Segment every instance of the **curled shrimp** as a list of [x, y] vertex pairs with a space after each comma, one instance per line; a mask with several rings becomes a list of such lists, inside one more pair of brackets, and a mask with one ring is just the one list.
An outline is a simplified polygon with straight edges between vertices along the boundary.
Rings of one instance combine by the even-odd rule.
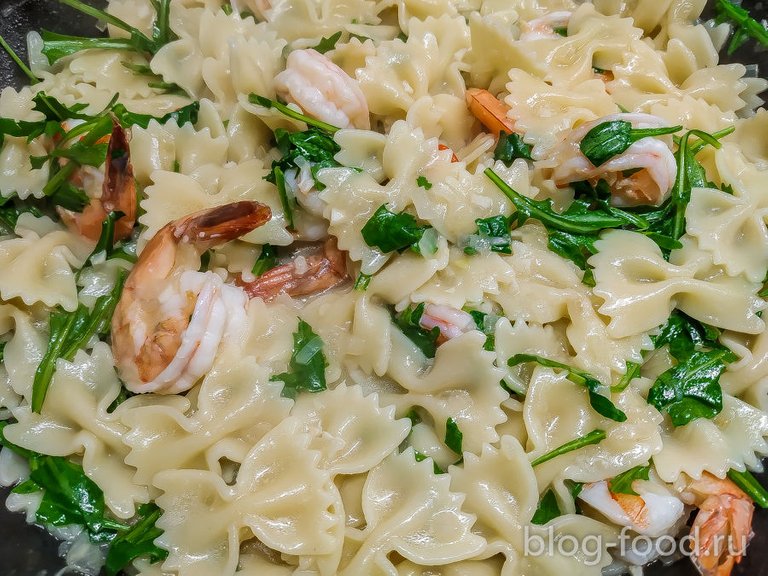
[[611, 492], [608, 481], [603, 481], [587, 484], [581, 490], [579, 498], [593, 509], [620, 526], [626, 526], [639, 533], [651, 537], [658, 537], [668, 533], [678, 523], [684, 512], [684, 506], [682, 501], [664, 489], [652, 490], [648, 484], [635, 486], [637, 495]]
[[331, 237], [325, 243], [322, 250], [317, 253], [307, 256], [299, 256], [289, 263], [278, 266], [269, 270], [253, 281], [247, 283], [241, 279], [237, 282], [251, 299], [258, 297], [265, 300], [269, 300], [280, 294], [287, 294], [293, 297], [300, 297], [318, 293], [330, 289], [347, 279], [346, 260], [346, 254], [337, 248], [335, 239]]
[[367, 102], [356, 80], [350, 77], [339, 67], [323, 55], [312, 48], [292, 51], [288, 56], [286, 69], [275, 76], [275, 86], [278, 93], [289, 102], [295, 103], [310, 116], [341, 128], [348, 128], [352, 127], [366, 130], [370, 128], [370, 120]]
[[72, 181], [76, 186], [89, 190], [101, 189], [101, 195], [94, 194], [89, 203], [81, 213], [71, 211], [59, 207], [58, 212], [65, 224], [71, 229], [90, 240], [97, 241], [101, 235], [102, 224], [110, 212], [117, 211], [122, 212], [123, 216], [116, 220], [113, 240], [117, 241], [129, 237], [132, 233], [136, 217], [137, 201], [129, 148], [127, 134], [117, 120], [113, 119], [112, 135], [104, 138], [108, 140], [108, 148], [103, 173], [90, 166], [81, 166], [73, 176]]
[[469, 88], [466, 92], [466, 100], [469, 111], [492, 133], [498, 138], [501, 131], [511, 134], [514, 130], [514, 122], [506, 115], [510, 108], [487, 90], [476, 88]]
[[734, 566], [739, 563], [746, 552], [746, 548], [751, 535], [751, 525], [754, 506], [750, 498], [729, 479], [719, 479], [705, 472], [701, 479], [692, 481], [687, 488], [687, 492], [693, 495], [693, 502], [699, 509], [691, 530], [691, 535], [694, 546], [692, 560], [703, 576], [729, 576]]
[[545, 15], [527, 22], [523, 22], [521, 26], [521, 34], [519, 39], [522, 41], [557, 38], [561, 36], [556, 32], [557, 28], [567, 27], [573, 13], [569, 11], [557, 11]]
[[475, 321], [469, 313], [446, 305], [427, 304], [424, 309], [419, 322], [422, 328], [430, 330], [436, 326], [440, 331], [440, 335], [438, 338], [438, 344], [441, 344], [453, 338], [455, 338], [469, 331], [476, 329]]
[[262, 225], [271, 218], [270, 208], [257, 202], [241, 201], [205, 210], [180, 218], [164, 226], [147, 244], [126, 281], [112, 320], [112, 349], [120, 375], [128, 389], [135, 393], [152, 392], [170, 394], [182, 392], [192, 387], [198, 379], [210, 370], [220, 343], [224, 337], [235, 332], [244, 315], [247, 298], [244, 292], [235, 286], [225, 285], [220, 277], [212, 272], [201, 273], [196, 270], [200, 255], [209, 248], [237, 238]]
[[552, 177], [556, 185], [560, 187], [579, 181], [588, 181], [594, 185], [601, 179], [608, 183], [612, 192], [612, 203], [618, 206], [661, 205], [666, 199], [673, 188], [677, 173], [677, 166], [674, 155], [668, 145], [663, 141], [652, 137], [644, 138], [633, 143], [628, 149], [596, 168], [582, 153], [579, 146], [581, 141], [591, 129], [603, 123], [617, 121], [627, 121], [635, 128], [659, 128], [667, 125], [666, 120], [653, 115], [638, 113], [622, 113], [604, 117], [584, 124], [570, 133], [564, 142], [555, 150], [554, 155], [557, 162]]

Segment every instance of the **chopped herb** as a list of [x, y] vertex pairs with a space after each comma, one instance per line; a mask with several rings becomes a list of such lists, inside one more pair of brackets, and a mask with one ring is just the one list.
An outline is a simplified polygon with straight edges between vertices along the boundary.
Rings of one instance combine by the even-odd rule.
[[747, 10], [741, 6], [727, 0], [716, 0], [714, 8], [716, 17], [716, 23], [732, 23], [734, 32], [728, 47], [728, 55], [732, 54], [750, 38], [754, 39], [764, 46], [768, 46], [768, 31], [762, 23], [752, 18]]
[[4, 351], [6, 344], [7, 346], [7, 341], [4, 341], [0, 342], [0, 363], [4, 362]]
[[111, 542], [105, 563], [105, 570], [109, 576], [115, 576], [122, 570], [128, 567], [136, 558], [147, 557], [150, 563], [157, 563], [168, 557], [168, 551], [159, 548], [154, 544], [154, 540], [163, 534], [162, 530], [156, 527], [156, 523], [163, 512], [154, 503], [141, 505], [138, 510], [138, 519], [128, 530], [120, 532]]
[[396, 325], [403, 333], [407, 337], [417, 346], [426, 357], [431, 359], [435, 357], [437, 346], [437, 340], [440, 335], [440, 331], [438, 327], [427, 330], [420, 325], [420, 321], [424, 311], [425, 305], [423, 302], [414, 307], [410, 306], [395, 316], [394, 320]]
[[323, 37], [320, 41], [313, 49], [321, 54], [325, 54], [325, 53], [334, 49], [341, 36], [343, 32], [339, 31], [329, 37]]
[[740, 472], [731, 468], [726, 475], [740, 488], [761, 508], [768, 508], [768, 492], [752, 474], [748, 471]]
[[603, 164], [613, 157], [623, 153], [634, 143], [644, 138], [672, 134], [683, 129], [682, 125], [662, 128], [651, 128], [639, 129], [633, 128], [630, 122], [618, 120], [599, 124], [591, 129], [584, 137], [580, 143], [580, 150], [593, 165], [597, 167]]
[[418, 243], [429, 226], [419, 224], [414, 216], [405, 212], [396, 214], [388, 210], [386, 204], [382, 204], [375, 212], [362, 228], [361, 233], [365, 241], [369, 246], [378, 248], [386, 253], [407, 248], [412, 245]]
[[293, 200], [289, 198], [283, 171], [279, 166], [273, 165], [270, 175], [266, 176], [265, 179], [272, 178], [277, 188], [282, 207], [286, 218], [288, 229], [294, 229], [293, 204]]
[[563, 514], [558, 504], [556, 495], [553, 489], [549, 488], [541, 499], [531, 520], [531, 523], [537, 525], [544, 525]]
[[315, 393], [326, 390], [325, 368], [327, 364], [322, 348], [323, 343], [319, 336], [314, 333], [311, 326], [300, 318], [297, 329], [293, 334], [294, 345], [288, 371], [271, 377], [270, 381], [284, 381], [284, 387], [281, 396], [295, 399], [298, 393], [304, 391]]
[[269, 243], [263, 245], [260, 255], [256, 260], [252, 269], [252, 273], [256, 276], [260, 276], [277, 265], [277, 258], [276, 249]]
[[234, 11], [231, 5], [226, 3], [221, 6], [221, 9], [227, 16], [231, 16], [234, 12]]
[[198, 115], [200, 106], [199, 102], [193, 102], [166, 114], [160, 117], [129, 112], [122, 103], [115, 104], [111, 109], [111, 113], [117, 117], [123, 127], [139, 126], [146, 129], [151, 121], [155, 120], [160, 124], [165, 124], [173, 119], [179, 127], [187, 123], [195, 124], [198, 119]]
[[598, 444], [607, 437], [606, 431], [596, 429], [581, 437], [568, 442], [533, 460], [530, 464], [534, 467], [546, 462], [566, 453], [577, 450], [586, 446]]
[[423, 421], [416, 407], [412, 407], [405, 415], [411, 422], [411, 427]]
[[354, 289], [358, 291], [365, 291], [370, 283], [372, 275], [365, 274], [361, 272], [358, 276], [354, 284]]
[[475, 245], [488, 245], [491, 251], [504, 254], [511, 254], [511, 238], [509, 230], [509, 219], [503, 215], [498, 215], [492, 217], [474, 220], [477, 227], [476, 234], [467, 239], [468, 244], [463, 251], [469, 255], [477, 254], [479, 252]]
[[484, 349], [488, 351], [495, 351], [495, 322], [489, 322], [489, 319], [497, 318], [484, 312], [476, 310], [469, 310], [468, 312], [472, 317], [478, 330], [482, 332], [486, 335], [486, 340], [484, 344]]
[[72, 313], [59, 308], [51, 314], [49, 323], [50, 329], [48, 347], [34, 375], [31, 407], [34, 412], [40, 413], [56, 367], [56, 361], [60, 358], [71, 361], [79, 349], [85, 346], [94, 335], [99, 336], [108, 334], [113, 313], [121, 294], [126, 275], [124, 271], [120, 271], [111, 293], [98, 297], [90, 311], [83, 303]]
[[494, 159], [499, 160], [509, 167], [515, 160], [520, 158], [528, 160], [532, 160], [532, 147], [524, 142], [522, 136], [516, 133], [508, 134], [501, 130], [499, 137], [494, 153]]
[[446, 422], [445, 443], [447, 447], [460, 456], [463, 454], [463, 434], [460, 430], [455, 420], [451, 417], [449, 417]]
[[609, 481], [609, 491], [615, 494], [639, 495], [633, 489], [633, 483], [637, 480], [649, 480], [650, 466], [637, 466], [616, 476]]
[[632, 380], [640, 377], [641, 368], [641, 364], [627, 361], [626, 364], [626, 369], [625, 373], [618, 382], [618, 383], [610, 388], [612, 392], [622, 392], [628, 387]]
[[618, 422], [624, 422], [627, 418], [626, 414], [614, 405], [610, 399], [600, 394], [599, 391], [602, 386], [598, 380], [589, 374], [585, 372], [556, 361], [551, 360], [538, 356], [526, 354], [518, 354], [511, 357], [508, 361], [508, 366], [513, 366], [527, 362], [534, 362], [546, 367], [565, 370], [568, 373], [567, 378], [576, 384], [586, 387], [589, 395], [590, 404], [595, 411], [605, 417]]
[[554, 27], [553, 30], [554, 33], [564, 37], [567, 37], [568, 33], [567, 30], [567, 26], [563, 26], [561, 27]]
[[[417, 462], [421, 462], [431, 457], [428, 456], [418, 451], [414, 451], [414, 457]], [[433, 459], [433, 470], [436, 475], [445, 473], [445, 471], [441, 469]]]
[[431, 189], [433, 185], [432, 184], [425, 176], [422, 175], [417, 177], [417, 185], [427, 190]]

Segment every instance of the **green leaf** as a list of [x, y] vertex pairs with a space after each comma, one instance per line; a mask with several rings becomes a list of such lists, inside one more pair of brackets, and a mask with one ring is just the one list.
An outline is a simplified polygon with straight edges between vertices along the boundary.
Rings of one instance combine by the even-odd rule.
[[159, 117], [149, 115], [133, 113], [127, 110], [123, 104], [119, 103], [115, 104], [111, 109], [112, 113], [116, 116], [124, 128], [135, 126], [139, 126], [146, 129], [153, 118], [160, 124], [165, 124], [174, 119], [179, 127], [187, 123], [196, 124], [200, 106], [199, 102], [193, 102], [176, 110]]
[[732, 361], [734, 354], [728, 349], [716, 349], [706, 352], [694, 351], [687, 359], [660, 375], [649, 391], [647, 401], [661, 411], [666, 411], [675, 426], [682, 426], [698, 418], [713, 418], [722, 411], [723, 397], [719, 379], [728, 361]]
[[96, 245], [82, 267], [84, 268], [92, 264], [94, 257], [104, 252], [106, 260], [110, 258], [114, 247], [114, 233], [116, 221], [123, 217], [125, 214], [119, 211], [111, 211], [102, 223], [102, 229]]
[[742, 490], [760, 507], [764, 509], [768, 507], [768, 492], [752, 474], [748, 471], [740, 472], [731, 468], [727, 474], [728, 478], [730, 479]]
[[460, 456], [463, 454], [463, 434], [460, 430], [455, 420], [451, 417], [449, 417], [446, 422], [445, 443], [447, 447]]
[[431, 189], [433, 185], [432, 184], [426, 177], [422, 175], [417, 177], [417, 185], [427, 190]]
[[746, 9], [734, 3], [727, 0], [716, 0], [714, 8], [717, 23], [721, 23], [728, 22], [733, 24], [734, 33], [728, 48], [728, 54], [732, 54], [749, 38], [753, 38], [764, 46], [768, 46], [768, 32], [762, 23], [752, 18]]
[[30, 69], [5, 40], [1, 35], [0, 37], [0, 45], [19, 68], [29, 79], [34, 84], [38, 83], [40, 80]]
[[685, 362], [697, 350], [706, 350], [710, 349], [729, 350], [718, 341], [720, 330], [702, 323], [688, 316], [677, 309], [672, 314], [657, 336], [652, 338], [654, 345], [656, 349], [668, 344], [670, 354], [680, 362]]
[[256, 260], [252, 269], [252, 273], [256, 276], [260, 276], [277, 265], [277, 256], [276, 249], [269, 243], [263, 245], [260, 255]]
[[0, 234], [13, 234], [15, 230], [19, 217], [24, 213], [30, 213], [36, 217], [44, 215], [36, 206], [28, 201], [22, 201], [15, 199], [0, 205]]
[[534, 467], [567, 453], [591, 445], [598, 444], [607, 437], [606, 432], [600, 429], [596, 429], [581, 437], [568, 442], [537, 458], [530, 463]]
[[396, 214], [388, 210], [386, 204], [382, 204], [366, 223], [361, 230], [362, 237], [369, 246], [378, 248], [385, 253], [404, 249], [419, 242], [422, 236], [429, 226], [419, 224], [414, 216], [405, 212]]
[[626, 371], [617, 384], [611, 387], [611, 392], [622, 392], [628, 387], [632, 380], [640, 377], [641, 368], [641, 364], [627, 361], [626, 364]]
[[[573, 234], [559, 230], [548, 230], [548, 246], [550, 250], [564, 258], [572, 261], [580, 268], [585, 271], [590, 270], [587, 262], [588, 258], [597, 253], [595, 243], [599, 238], [598, 234]], [[584, 283], [594, 286], [594, 279], [585, 275], [585, 279]]]
[[626, 494], [638, 496], [638, 493], [634, 491], [632, 487], [635, 480], [649, 480], [650, 466], [637, 466], [616, 476], [609, 481], [609, 491], [615, 494]]
[[635, 129], [628, 121], [618, 120], [599, 124], [591, 129], [584, 137], [580, 143], [580, 150], [593, 165], [597, 167], [603, 164], [613, 157], [623, 153], [635, 142], [644, 138], [672, 134], [681, 130], [683, 126], [677, 126], [652, 129]]
[[329, 37], [325, 37], [321, 38], [320, 42], [313, 49], [321, 54], [325, 54], [325, 53], [334, 49], [337, 43], [341, 37], [342, 33], [341, 31], [335, 33]]
[[93, 120], [90, 116], [80, 113], [88, 106], [82, 102], [69, 107], [61, 103], [57, 99], [42, 92], [37, 92], [33, 98], [33, 101], [35, 105], [33, 109], [44, 114], [47, 121], [54, 121], [58, 123], [68, 119]]
[[273, 108], [277, 110], [289, 118], [301, 121], [305, 123], [310, 127], [314, 127], [328, 133], [332, 134], [339, 130], [340, 128], [305, 115], [298, 112], [281, 103], [253, 93], [251, 93], [248, 98], [250, 103], [261, 106], [268, 109]]
[[111, 293], [98, 297], [91, 310], [81, 303], [75, 312], [67, 312], [60, 308], [51, 314], [49, 324], [49, 340], [47, 350], [35, 372], [33, 383], [31, 406], [34, 412], [40, 413], [56, 367], [56, 361], [60, 358], [71, 361], [78, 349], [83, 348], [94, 335], [104, 335], [108, 333], [112, 316], [121, 294], [126, 275], [126, 272], [120, 272]]
[[45, 30], [41, 30], [40, 34], [43, 40], [43, 45], [42, 52], [52, 66], [59, 60], [84, 50], [95, 49], [124, 50], [136, 50], [136, 46], [132, 39], [128, 38], [91, 38], [61, 34]]
[[146, 504], [139, 507], [138, 518], [134, 524], [127, 530], [122, 532], [111, 542], [105, 563], [105, 570], [109, 576], [115, 576], [122, 570], [130, 565], [136, 558], [147, 557], [151, 564], [164, 560], [168, 556], [168, 552], [156, 546], [153, 541], [163, 534], [162, 530], [156, 527], [156, 523], [162, 512], [155, 504]]
[[421, 327], [420, 320], [425, 308], [424, 303], [420, 303], [415, 307], [410, 306], [394, 317], [396, 326], [417, 346], [426, 357], [431, 359], [435, 357], [437, 346], [437, 341], [440, 334], [439, 328], [435, 327], [429, 330]]
[[270, 381], [281, 381], [285, 383], [282, 393], [283, 397], [295, 399], [298, 393], [305, 391], [314, 393], [326, 390], [325, 368], [327, 364], [322, 348], [323, 344], [321, 339], [313, 331], [311, 326], [299, 318], [297, 329], [293, 334], [294, 345], [288, 371], [271, 377]]
[[590, 404], [595, 411], [605, 417], [618, 422], [624, 422], [627, 418], [626, 414], [614, 405], [610, 399], [598, 393], [603, 386], [596, 378], [588, 373], [559, 362], [534, 355], [526, 354], [518, 354], [511, 357], [508, 361], [509, 367], [528, 362], [534, 362], [549, 368], [565, 370], [570, 381], [587, 388]]
[[484, 312], [476, 310], [466, 310], [472, 317], [478, 330], [482, 332], [486, 335], [486, 340], [484, 344], [484, 349], [488, 351], [495, 351], [495, 321], [490, 323], [489, 318], [497, 318]]
[[494, 152], [494, 159], [502, 161], [506, 166], [510, 167], [515, 160], [520, 158], [528, 160], [532, 160], [532, 147], [524, 142], [522, 136], [516, 133], [508, 134], [502, 130], [499, 135], [499, 139]]
[[372, 275], [365, 274], [361, 272], [358, 276], [354, 284], [354, 289], [357, 291], [365, 291], [370, 283]]
[[511, 248], [510, 223], [509, 218], [503, 215], [498, 215], [492, 217], [474, 220], [477, 228], [476, 233], [468, 238], [466, 243], [465, 252], [470, 255], [477, 254], [478, 250], [475, 246], [480, 245], [484, 247], [488, 246], [490, 251], [505, 254], [512, 254]]
[[558, 504], [556, 495], [553, 489], [549, 488], [541, 499], [531, 520], [531, 523], [537, 525], [544, 525], [563, 514]]

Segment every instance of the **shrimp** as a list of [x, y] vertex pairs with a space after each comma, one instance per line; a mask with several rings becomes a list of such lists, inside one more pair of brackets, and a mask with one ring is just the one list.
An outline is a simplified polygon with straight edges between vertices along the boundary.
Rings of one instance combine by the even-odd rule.
[[471, 315], [466, 312], [449, 306], [432, 304], [427, 304], [421, 317], [419, 322], [422, 328], [429, 330], [435, 327], [439, 328], [440, 332], [438, 343], [441, 344], [464, 333], [476, 329], [475, 321]]
[[490, 131], [498, 138], [501, 131], [511, 134], [514, 130], [514, 122], [506, 115], [510, 108], [485, 89], [469, 88], [466, 92], [466, 99], [467, 105], [471, 113]]
[[267, 222], [271, 217], [270, 208], [257, 202], [241, 201], [204, 210], [173, 221], [162, 228], [147, 244], [126, 281], [112, 320], [112, 349], [120, 375], [129, 391], [139, 393], [150, 392], [173, 394], [187, 390], [211, 368], [220, 342], [227, 336], [235, 333], [244, 316], [247, 297], [241, 289], [226, 284], [213, 272], [200, 273], [194, 268], [204, 250], [237, 238]]
[[521, 26], [521, 34], [519, 39], [522, 41], [530, 41], [544, 39], [551, 39], [561, 37], [555, 30], [567, 26], [572, 16], [572, 12], [568, 11], [557, 11], [545, 15], [527, 22], [523, 22]]
[[124, 213], [115, 223], [114, 242], [129, 237], [132, 233], [136, 217], [137, 201], [127, 135], [117, 120], [113, 120], [113, 127], [109, 142], [103, 174], [90, 166], [81, 166], [72, 178], [74, 184], [87, 190], [101, 189], [100, 197], [92, 197], [90, 202], [81, 213], [75, 212], [59, 207], [57, 211], [67, 226], [81, 235], [95, 242], [100, 236], [103, 222], [111, 211], [118, 211]]
[[664, 202], [673, 188], [677, 173], [677, 166], [675, 158], [669, 146], [663, 141], [653, 137], [644, 138], [635, 142], [625, 151], [609, 160], [597, 168], [584, 156], [579, 147], [581, 141], [591, 129], [603, 123], [617, 121], [626, 121], [631, 123], [634, 128], [656, 128], [666, 126], [666, 121], [660, 117], [639, 113], [622, 113], [604, 117], [585, 124], [570, 133], [566, 140], [555, 150], [555, 158], [558, 163], [554, 169], [552, 177], [557, 187], [563, 187], [573, 182], [588, 181], [595, 184], [601, 179], [607, 181], [612, 190], [612, 203], [617, 206], [660, 205]]
[[325, 242], [322, 251], [306, 257], [302, 256], [295, 258], [292, 262], [278, 266], [266, 272], [255, 280], [250, 282], [244, 282], [241, 277], [238, 283], [250, 298], [258, 297], [268, 301], [280, 294], [284, 293], [294, 297], [306, 296], [330, 289], [347, 279], [346, 262], [346, 254], [337, 248], [335, 239], [331, 237]]
[[655, 538], [668, 533], [680, 520], [684, 512], [684, 505], [682, 501], [661, 487], [646, 482], [635, 486], [638, 495], [612, 493], [606, 480], [584, 485], [579, 495], [579, 499], [616, 524], [629, 527], [640, 534]]
[[692, 561], [703, 576], [729, 576], [734, 566], [740, 562], [745, 553], [748, 542], [751, 536], [751, 526], [754, 506], [750, 498], [729, 479], [719, 479], [705, 472], [701, 479], [692, 481], [686, 488], [687, 495], [692, 496], [692, 501], [699, 509], [691, 530], [691, 535], [694, 546]]
[[308, 114], [318, 119], [341, 128], [349, 128], [370, 129], [370, 121], [368, 104], [356, 80], [347, 75], [343, 70], [323, 55], [312, 48], [292, 51], [288, 56], [286, 69], [275, 76], [275, 86], [278, 93], [289, 102], [295, 103]]

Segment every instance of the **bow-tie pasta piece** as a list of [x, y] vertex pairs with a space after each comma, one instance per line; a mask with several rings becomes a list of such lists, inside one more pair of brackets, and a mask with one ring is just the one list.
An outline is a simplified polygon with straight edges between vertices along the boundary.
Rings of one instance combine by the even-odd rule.
[[155, 485], [164, 492], [155, 501], [164, 512], [156, 524], [165, 533], [157, 539], [158, 544], [170, 552], [162, 568], [185, 576], [234, 575], [237, 567], [241, 543], [254, 537], [267, 547], [279, 553], [293, 555], [323, 554], [331, 552], [337, 545], [330, 531], [337, 522], [329, 510], [336, 497], [329, 473], [318, 468], [320, 454], [308, 448], [311, 437], [301, 431], [302, 425], [297, 419], [288, 418], [274, 428], [252, 448], [239, 468], [235, 482], [229, 485], [218, 475], [208, 471], [184, 470], [166, 470], [155, 476]]
[[366, 527], [357, 537], [362, 545], [339, 573], [345, 575], [373, 574], [377, 572], [392, 573], [393, 567], [388, 555], [393, 551], [419, 565], [438, 566], [470, 558], [476, 555], [485, 545], [485, 540], [471, 531], [475, 518], [461, 509], [464, 497], [449, 490], [450, 480], [446, 475], [434, 475], [431, 461], [416, 462], [414, 451], [409, 449], [401, 454], [390, 456], [368, 475], [363, 493], [363, 505]]

